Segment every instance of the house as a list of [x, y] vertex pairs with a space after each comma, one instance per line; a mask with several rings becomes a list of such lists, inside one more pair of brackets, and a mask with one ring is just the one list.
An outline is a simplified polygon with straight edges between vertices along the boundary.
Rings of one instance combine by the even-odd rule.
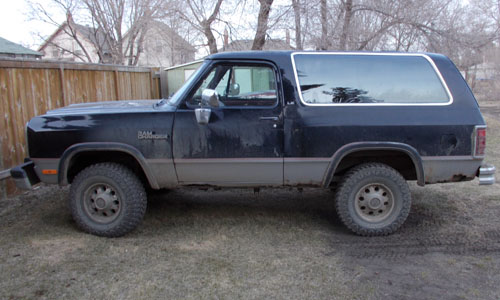
[[102, 30], [77, 24], [73, 20], [70, 14], [64, 23], [39, 47], [38, 51], [43, 53], [43, 59], [62, 60], [66, 61], [83, 62], [106, 63], [111, 63], [112, 60], [110, 47], [105, 38], [105, 34]]
[[143, 66], [166, 67], [187, 63], [193, 61], [195, 58], [196, 49], [188, 42], [169, 26], [164, 23], [157, 21], [152, 21], [146, 34], [144, 40], [143, 49], [143, 53], [139, 56], [138, 65]]
[[32, 50], [10, 41], [0, 37], [0, 58], [4, 58], [25, 59], [39, 59], [42, 57], [42, 53]]
[[[103, 30], [77, 24], [68, 15], [68, 21], [63, 23], [40, 47], [38, 50], [44, 54], [44, 59], [49, 59], [82, 62], [107, 63], [113, 63], [112, 50], [109, 42], [110, 38], [106, 38], [106, 34]], [[151, 22], [144, 38], [143, 45], [137, 63], [138, 66], [166, 67], [177, 64], [182, 64], [194, 60], [196, 49], [167, 25], [160, 22], [155, 21]], [[124, 45], [126, 45], [129, 37], [127, 33], [124, 34]], [[125, 58], [133, 61], [135, 57], [128, 57], [129, 53], [124, 53]]]

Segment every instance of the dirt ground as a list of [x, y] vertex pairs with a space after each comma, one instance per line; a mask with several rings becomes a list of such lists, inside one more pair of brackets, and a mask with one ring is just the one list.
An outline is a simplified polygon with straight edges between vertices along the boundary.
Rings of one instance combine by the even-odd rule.
[[[354, 236], [342, 226], [335, 216], [331, 190], [306, 189], [302, 192], [286, 189], [265, 189], [256, 194], [251, 190], [234, 189], [217, 191], [181, 190], [152, 195], [144, 222], [138, 229], [122, 238], [111, 239], [95, 237], [79, 231], [72, 220], [67, 205], [68, 190], [43, 185], [35, 191], [0, 201], [0, 299], [78, 299], [201, 299], [500, 299], [500, 184], [479, 187], [477, 179], [467, 183], [430, 185], [423, 188], [411, 183], [413, 205], [408, 219], [401, 229], [391, 236], [370, 238]], [[500, 168], [500, 102], [486, 102], [481, 104], [489, 126], [487, 160]]]

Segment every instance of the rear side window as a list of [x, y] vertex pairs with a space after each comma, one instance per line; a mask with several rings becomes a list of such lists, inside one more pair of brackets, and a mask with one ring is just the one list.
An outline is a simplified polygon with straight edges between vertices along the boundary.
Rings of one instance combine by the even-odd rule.
[[296, 53], [292, 58], [294, 62], [297, 82], [300, 88], [302, 100], [305, 104], [315, 105], [356, 104], [443, 104], [447, 104], [451, 102], [449, 94], [435, 68], [425, 56], [419, 55], [380, 55], [340, 54], [306, 54]]

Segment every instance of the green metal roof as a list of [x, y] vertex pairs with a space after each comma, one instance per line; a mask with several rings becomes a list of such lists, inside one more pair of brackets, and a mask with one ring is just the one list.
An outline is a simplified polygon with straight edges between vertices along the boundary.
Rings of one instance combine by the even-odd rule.
[[39, 52], [29, 49], [18, 44], [12, 42], [0, 37], [0, 53], [12, 54], [23, 55], [27, 55], [42, 56], [43, 54]]

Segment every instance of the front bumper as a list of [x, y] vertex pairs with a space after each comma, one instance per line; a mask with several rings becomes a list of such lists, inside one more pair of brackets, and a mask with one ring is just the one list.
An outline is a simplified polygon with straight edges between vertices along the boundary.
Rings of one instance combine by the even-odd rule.
[[484, 164], [480, 167], [478, 176], [479, 178], [479, 184], [482, 185], [491, 185], [495, 183], [495, 173], [496, 169], [494, 165], [488, 164]]
[[17, 166], [10, 169], [10, 174], [15, 183], [18, 188], [27, 190], [32, 189], [33, 185], [34, 185], [40, 182], [40, 180], [36, 173], [34, 169], [34, 164], [32, 160], [27, 160], [22, 164]]

